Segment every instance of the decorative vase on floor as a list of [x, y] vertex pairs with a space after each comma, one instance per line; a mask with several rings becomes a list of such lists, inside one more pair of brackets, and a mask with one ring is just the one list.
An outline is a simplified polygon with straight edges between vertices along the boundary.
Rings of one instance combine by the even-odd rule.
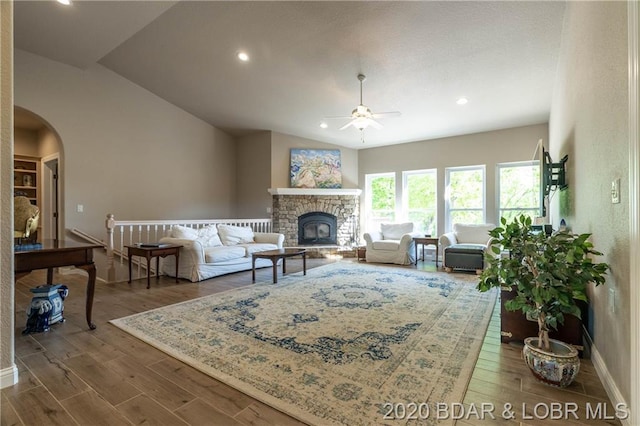
[[538, 347], [538, 337], [528, 337], [524, 342], [523, 354], [525, 361], [536, 378], [546, 384], [563, 388], [571, 384], [579, 372], [580, 362], [577, 350], [572, 346], [557, 340], [549, 339], [550, 347], [549, 351]]

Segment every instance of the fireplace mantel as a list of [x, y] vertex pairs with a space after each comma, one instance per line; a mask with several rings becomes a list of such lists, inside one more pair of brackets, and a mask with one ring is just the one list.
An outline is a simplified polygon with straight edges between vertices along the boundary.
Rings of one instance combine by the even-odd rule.
[[268, 191], [271, 195], [317, 195], [321, 196], [326, 195], [346, 195], [359, 196], [363, 190], [356, 188], [337, 188], [333, 189], [321, 188], [269, 188]]

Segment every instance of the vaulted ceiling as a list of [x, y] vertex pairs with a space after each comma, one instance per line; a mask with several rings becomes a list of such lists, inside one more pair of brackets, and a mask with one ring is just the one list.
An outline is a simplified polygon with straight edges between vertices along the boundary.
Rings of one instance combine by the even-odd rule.
[[[423, 2], [243, 1], [75, 1], [68, 7], [52, 1], [17, 1], [14, 8], [15, 47], [80, 68], [105, 67], [230, 134], [241, 135], [265, 129], [358, 149], [547, 122], [561, 39], [565, 3], [558, 1], [427, 1]], [[349, 119], [329, 119], [325, 130], [319, 126], [326, 116], [348, 116], [359, 103], [359, 72], [368, 76], [363, 85], [363, 102], [375, 112], [400, 111], [401, 116], [381, 119], [382, 129], [365, 129], [363, 144], [356, 128], [340, 129]], [[250, 58], [246, 63], [237, 59], [238, 51], [246, 51]], [[456, 105], [457, 98], [467, 97], [467, 105]]]

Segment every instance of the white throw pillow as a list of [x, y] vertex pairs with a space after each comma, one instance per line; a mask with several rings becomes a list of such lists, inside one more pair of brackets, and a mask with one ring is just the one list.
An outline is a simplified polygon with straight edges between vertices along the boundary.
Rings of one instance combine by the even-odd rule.
[[414, 226], [412, 222], [406, 222], [408, 223], [392, 224], [381, 224], [381, 232], [384, 240], [397, 240], [401, 239], [404, 234], [413, 232], [413, 228]]
[[456, 223], [453, 227], [454, 232], [459, 243], [464, 244], [464, 243], [479, 244], [485, 244], [490, 240], [489, 231], [495, 228], [495, 224], [466, 224]]
[[214, 225], [211, 225], [198, 229], [197, 233], [198, 235], [197, 240], [201, 243], [203, 247], [215, 247], [223, 245], [218, 233], [217, 227]]
[[227, 246], [254, 242], [254, 233], [251, 227], [243, 227], [228, 225], [218, 225], [218, 232], [223, 244]]
[[171, 237], [174, 238], [184, 239], [191, 240], [196, 240], [198, 237], [198, 233], [195, 229], [179, 225], [174, 225], [171, 229]]

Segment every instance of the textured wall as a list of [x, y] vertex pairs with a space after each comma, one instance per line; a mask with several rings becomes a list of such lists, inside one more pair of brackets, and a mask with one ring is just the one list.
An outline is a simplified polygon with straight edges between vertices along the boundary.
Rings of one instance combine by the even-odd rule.
[[[551, 205], [552, 221], [556, 226], [563, 217], [575, 233], [591, 233], [594, 247], [605, 254], [599, 260], [610, 264], [611, 268], [606, 285], [590, 291], [591, 305], [588, 328], [595, 345], [623, 397], [630, 403], [629, 356], [630, 351], [629, 300], [630, 279], [629, 256], [629, 180], [627, 40], [627, 2], [568, 2], [560, 58], [550, 117], [550, 154], [555, 161], [568, 153], [567, 171], [569, 188], [554, 195]], [[621, 180], [621, 204], [611, 204], [611, 181], [617, 178]]]
[[13, 378], [12, 371], [15, 367], [14, 356], [14, 294], [13, 265], [13, 205], [12, 188], [13, 178], [12, 174], [13, 166], [13, 37], [13, 2], [0, 1], [0, 160], [0, 262], [2, 266], [0, 273], [0, 369], [2, 375], [2, 386], [13, 384]]

